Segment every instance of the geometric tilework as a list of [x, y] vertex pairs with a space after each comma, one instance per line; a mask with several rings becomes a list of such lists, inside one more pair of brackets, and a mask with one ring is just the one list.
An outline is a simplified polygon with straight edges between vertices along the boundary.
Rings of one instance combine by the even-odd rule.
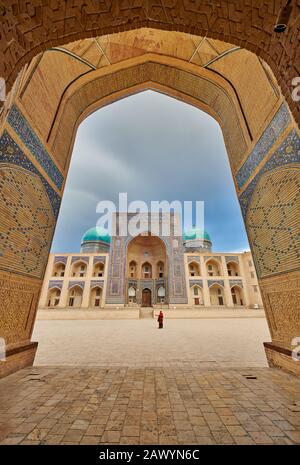
[[229, 280], [230, 287], [237, 286], [241, 286], [239, 287], [243, 288], [243, 284], [242, 280]]
[[67, 257], [65, 256], [55, 256], [54, 261], [54, 263], [58, 263], [58, 262], [66, 264], [67, 260]]
[[224, 280], [209, 280], [207, 281], [208, 283], [208, 287], [210, 287], [216, 284], [218, 284], [223, 287], [224, 287]]
[[192, 287], [196, 285], [202, 287], [203, 287], [203, 281], [201, 280], [189, 280], [189, 284], [191, 288]]
[[280, 273], [292, 271], [299, 268], [300, 258], [300, 169], [286, 167], [271, 172], [267, 172], [261, 177], [251, 201], [246, 218], [247, 229], [250, 242], [253, 250], [257, 273], [260, 278]]
[[200, 257], [189, 256], [187, 257], [188, 263], [195, 262], [200, 263]]
[[0, 256], [0, 269], [39, 278], [43, 278], [44, 266], [47, 260], [53, 233], [56, 221], [52, 211], [51, 205], [40, 177], [20, 167], [2, 163], [0, 167], [0, 247], [1, 251]]
[[96, 256], [98, 257], [94, 257], [93, 261], [94, 265], [96, 263], [105, 263], [106, 257], [104, 256]]
[[71, 262], [72, 264], [77, 261], [83, 261], [87, 263], [89, 262], [89, 257], [83, 256], [74, 256], [71, 258]]
[[226, 263], [233, 262], [239, 263], [239, 260], [237, 256], [226, 256], [225, 259]]
[[262, 135], [252, 151], [249, 155], [244, 163], [236, 175], [236, 180], [240, 190], [243, 186], [257, 167], [267, 154], [273, 145], [288, 125], [290, 122], [290, 115], [286, 105], [282, 104], [280, 108], [267, 128]]
[[63, 280], [60, 281], [56, 280], [52, 280], [54, 281], [49, 281], [48, 289], [57, 288], [62, 289], [63, 281]]
[[103, 288], [104, 284], [104, 281], [103, 280], [95, 281], [97, 280], [92, 280], [90, 284], [90, 286], [91, 288], [98, 287], [98, 286]]
[[50, 200], [55, 218], [57, 218], [59, 211], [61, 200], [60, 196], [57, 193], [48, 183], [42, 175], [36, 168], [33, 164], [26, 156], [20, 148], [16, 143], [11, 137], [7, 131], [4, 131], [0, 138], [0, 162], [4, 162], [16, 165], [25, 169], [37, 175], [41, 180], [44, 186]]
[[253, 194], [258, 183], [261, 177], [265, 172], [270, 171], [281, 166], [292, 164], [300, 164], [300, 139], [296, 131], [293, 128], [281, 145], [272, 155], [268, 161], [257, 174], [254, 178], [249, 184], [243, 193], [239, 197], [239, 201], [244, 219], [246, 218], [247, 210]]
[[23, 115], [17, 106], [13, 105], [8, 115], [7, 121], [14, 130], [18, 135], [34, 157], [39, 163], [54, 183], [57, 188], [61, 189], [64, 179], [62, 175], [46, 150], [38, 137], [32, 129]]
[[69, 289], [74, 287], [77, 286], [82, 287], [80, 288], [84, 289], [85, 283], [84, 281], [69, 281], [68, 286]]

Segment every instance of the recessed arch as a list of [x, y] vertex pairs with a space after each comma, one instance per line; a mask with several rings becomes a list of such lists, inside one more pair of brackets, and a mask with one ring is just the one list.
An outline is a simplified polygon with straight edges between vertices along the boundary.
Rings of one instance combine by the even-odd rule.
[[284, 34], [275, 34], [274, 29], [276, 20], [282, 6], [281, 2], [276, 2], [271, 10], [264, 4], [250, 5], [244, 0], [237, 5], [228, 0], [224, 0], [221, 8], [218, 0], [213, 0], [209, 3], [198, 2], [194, 3], [168, 3], [164, 0], [158, 4], [142, 0], [139, 5], [131, 4], [121, 6], [116, 1], [104, 8], [102, 4], [88, 0], [83, 8], [80, 4], [68, 8], [66, 0], [62, 0], [59, 9], [51, 5], [37, 5], [31, 1], [23, 5], [21, 15], [19, 7], [5, 1], [2, 8], [3, 18], [3, 29], [6, 33], [0, 37], [0, 75], [5, 77], [9, 89], [12, 85], [21, 68], [39, 53], [46, 51], [49, 47], [60, 46], [76, 40], [106, 35], [143, 27], [171, 31], [182, 31], [188, 34], [222, 40], [254, 52], [269, 64], [279, 81], [284, 94], [299, 122], [299, 110], [291, 98], [287, 83], [299, 74], [299, 59], [297, 35], [299, 28], [299, 5], [294, 1], [291, 18], [296, 18], [288, 27]]
[[[54, 215], [50, 230], [53, 232], [78, 124], [91, 112], [118, 99], [149, 88], [168, 94], [200, 108], [213, 116], [221, 125], [246, 226], [250, 232], [249, 236], [268, 317], [274, 344], [285, 348], [290, 347], [290, 341], [299, 334], [299, 324], [294, 324], [299, 304], [299, 259], [296, 248], [289, 244], [290, 266], [286, 267], [285, 261], [263, 240], [272, 238], [272, 225], [268, 221], [260, 225], [256, 205], [261, 202], [266, 210], [269, 202], [262, 185], [262, 174], [266, 176], [269, 184], [274, 183], [274, 168], [282, 169], [282, 164], [290, 168], [292, 178], [299, 170], [299, 130], [287, 107], [283, 94], [295, 115], [299, 115], [299, 108], [291, 100], [290, 84], [293, 76], [299, 75], [298, 68], [299, 59], [297, 36], [298, 23], [283, 36], [291, 42], [279, 41], [269, 28], [273, 16], [258, 8], [254, 8], [259, 23], [265, 17], [267, 25], [253, 28], [253, 37], [259, 37], [258, 41], [249, 45], [249, 27], [245, 36], [240, 31], [231, 39], [232, 32], [224, 33], [229, 21], [218, 23], [218, 38], [229, 43], [245, 47], [226, 55], [225, 59], [218, 59], [208, 66], [200, 66], [201, 58], [197, 51], [200, 41], [201, 28], [183, 23], [179, 26], [177, 21], [166, 24], [165, 20], [155, 22], [155, 29], [176, 29], [195, 34], [197, 44], [193, 53], [200, 62], [191, 63], [186, 57], [146, 50], [141, 56], [130, 55], [117, 62], [110, 61], [107, 67], [95, 70], [86, 63], [80, 62], [80, 70], [76, 69], [75, 78], [64, 82], [63, 91], [58, 96], [61, 100], [49, 121], [40, 116], [42, 105], [31, 106], [22, 99], [22, 84], [29, 82], [35, 67], [40, 70], [46, 56], [62, 56], [74, 61], [70, 55], [60, 51], [45, 52], [47, 41], [43, 39], [38, 48], [44, 52], [41, 61], [37, 58], [20, 75], [1, 114], [0, 161], [12, 171], [16, 165], [21, 165], [27, 173], [31, 172], [38, 175], [46, 190]], [[23, 267], [16, 269], [14, 260], [1, 268], [5, 288], [11, 293], [21, 280], [29, 293], [34, 296], [22, 311], [30, 314], [28, 328], [12, 332], [10, 321], [6, 315], [11, 303], [4, 303], [4, 308], [0, 310], [0, 316], [8, 342], [18, 342], [17, 335], [22, 333], [22, 343], [26, 344], [30, 337], [35, 313], [35, 306], [48, 253], [42, 254], [37, 251], [36, 256], [40, 268], [35, 275], [29, 267], [25, 272]], [[249, 74], [259, 70], [264, 77], [258, 80], [265, 90], [268, 82], [272, 102], [267, 112], [261, 110], [249, 120], [249, 116], [261, 102], [260, 97], [266, 93], [243, 78], [247, 75], [241, 59], [247, 53], [247, 60], [254, 60], [256, 64]], [[13, 80], [11, 71], [22, 67], [34, 49], [33, 45], [26, 48], [26, 53], [18, 55], [17, 65], [0, 58], [0, 66], [6, 65], [3, 76], [9, 76], [8, 83]], [[107, 33], [134, 28], [134, 21], [123, 26], [113, 23], [108, 25]], [[238, 85], [218, 66], [233, 70], [239, 69]], [[297, 216], [299, 209], [294, 216], [289, 213], [292, 237], [297, 237]], [[297, 207], [297, 192], [288, 181], [286, 189], [292, 198], [293, 207]], [[69, 31], [68, 40], [81, 39], [87, 36], [79, 31], [77, 36]], [[251, 89], [258, 92], [255, 98], [252, 93], [247, 110], [245, 94], [250, 94]], [[63, 34], [60, 38], [52, 41], [52, 47], [62, 46]], [[38, 126], [32, 115], [36, 112], [43, 123]], [[0, 37], [0, 54], [4, 52], [2, 46], [6, 38]], [[52, 237], [50, 231], [45, 247], [46, 253]], [[208, 37], [216, 32], [213, 27], [204, 27], [203, 31], [211, 29]], [[262, 39], [258, 29], [262, 30], [266, 40], [262, 46]], [[261, 60], [274, 65], [270, 71]], [[278, 298], [278, 282], [281, 286], [282, 296]], [[249, 8], [244, 18], [243, 7], [241, 16], [248, 21]], [[137, 25], [151, 26], [152, 20]], [[259, 55], [260, 59], [246, 50], [251, 50]], [[17, 313], [19, 309], [17, 303], [12, 310]], [[15, 37], [9, 44], [14, 44], [19, 40]], [[4, 262], [5, 253], [0, 259], [0, 264]], [[271, 205], [276, 206], [276, 201], [272, 198]], [[98, 27], [90, 29], [92, 35]], [[260, 115], [259, 124], [254, 123]], [[222, 105], [221, 98], [228, 103]], [[213, 94], [217, 87], [219, 94]], [[234, 30], [236, 22], [231, 23]], [[233, 64], [238, 58], [240, 63]], [[120, 37], [126, 36], [124, 31]]]

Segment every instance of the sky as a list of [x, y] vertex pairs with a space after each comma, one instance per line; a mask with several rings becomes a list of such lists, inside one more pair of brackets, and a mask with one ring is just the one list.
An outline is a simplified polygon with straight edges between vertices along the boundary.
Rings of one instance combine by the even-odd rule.
[[101, 215], [95, 211], [99, 201], [107, 200], [115, 202], [118, 210], [118, 193], [127, 192], [129, 201], [144, 200], [149, 206], [151, 201], [204, 201], [205, 228], [211, 236], [214, 252], [236, 252], [250, 250], [233, 182], [221, 129], [216, 121], [205, 113], [194, 107], [162, 94], [150, 90], [120, 100], [97, 111], [84, 120], [78, 129], [61, 207], [52, 246], [52, 253], [71, 253], [79, 251], [81, 238], [85, 231], [96, 224]]

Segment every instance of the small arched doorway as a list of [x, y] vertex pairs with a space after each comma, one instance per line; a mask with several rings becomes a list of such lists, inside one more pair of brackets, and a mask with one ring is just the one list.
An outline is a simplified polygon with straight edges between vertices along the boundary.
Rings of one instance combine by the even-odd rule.
[[153, 306], [151, 304], [152, 299], [151, 298], [151, 290], [148, 288], [144, 288], [142, 292], [142, 307], [149, 307]]

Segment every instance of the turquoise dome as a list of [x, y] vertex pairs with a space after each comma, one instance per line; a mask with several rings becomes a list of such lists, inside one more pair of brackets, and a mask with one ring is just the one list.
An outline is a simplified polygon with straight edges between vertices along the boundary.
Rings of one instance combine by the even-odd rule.
[[88, 242], [98, 242], [100, 241], [109, 244], [111, 243], [111, 238], [110, 236], [104, 228], [100, 227], [93, 227], [86, 231], [82, 238], [81, 243]]
[[187, 231], [183, 233], [183, 241], [198, 240], [196, 239], [205, 240], [211, 242], [212, 242], [210, 237], [207, 231], [203, 230], [199, 228], [192, 227]]

